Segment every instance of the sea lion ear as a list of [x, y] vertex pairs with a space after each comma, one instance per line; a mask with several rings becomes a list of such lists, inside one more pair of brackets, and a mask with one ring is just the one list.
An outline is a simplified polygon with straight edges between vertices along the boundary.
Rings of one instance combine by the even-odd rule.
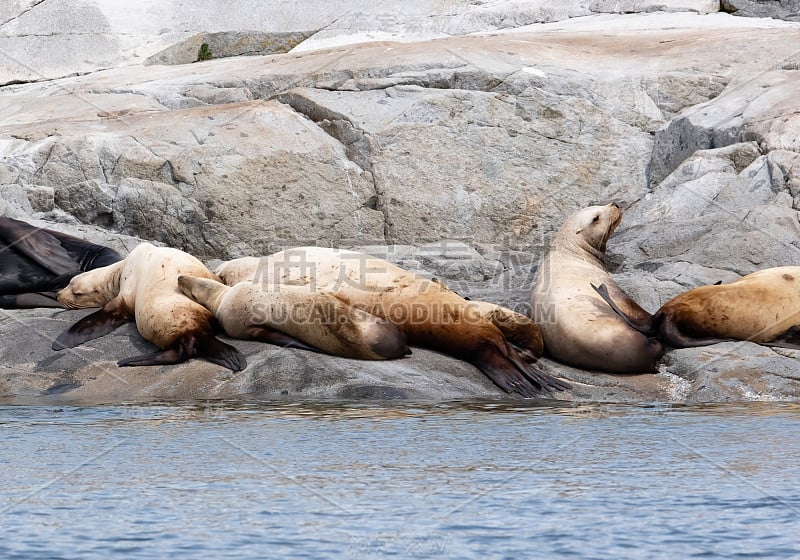
[[584, 228], [580, 228], [575, 231], [576, 236], [577, 235], [578, 235], [582, 232]]

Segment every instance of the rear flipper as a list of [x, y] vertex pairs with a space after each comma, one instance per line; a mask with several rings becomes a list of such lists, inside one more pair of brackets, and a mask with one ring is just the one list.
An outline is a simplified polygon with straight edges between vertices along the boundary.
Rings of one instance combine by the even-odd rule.
[[707, 346], [725, 342], [733, 342], [737, 341], [736, 339], [724, 338], [695, 338], [682, 333], [674, 321], [667, 317], [657, 317], [657, 321], [660, 326], [659, 331], [659, 339], [666, 345], [674, 349], [678, 349]]
[[74, 323], [70, 328], [60, 334], [52, 344], [52, 349], [56, 351], [74, 347], [107, 334], [131, 320], [130, 315], [113, 301], [106, 306]]
[[793, 327], [775, 339], [769, 342], [761, 343], [763, 346], [782, 348], [797, 350], [800, 350], [800, 327]]
[[499, 387], [509, 393], [516, 393], [524, 397], [533, 397], [550, 394], [554, 391], [569, 389], [570, 385], [547, 374], [532, 364], [526, 362], [514, 349], [507, 345], [504, 351], [492, 344], [473, 357], [472, 363], [477, 367]]
[[544, 347], [541, 331], [534, 321], [528, 317], [498, 306], [486, 316], [500, 331], [508, 343], [524, 357], [525, 361], [532, 363], [543, 354]]
[[201, 358], [235, 371], [243, 370], [247, 365], [245, 357], [238, 349], [217, 339], [212, 333], [201, 333], [199, 334], [188, 334], [181, 337], [169, 348], [155, 352], [151, 354], [123, 359], [116, 362], [119, 367], [134, 366], [163, 365], [181, 363], [193, 358]]
[[618, 307], [611, 297], [605, 284], [600, 284], [599, 287], [592, 284], [590, 285], [621, 319], [633, 329], [642, 333], [649, 337], [654, 337], [653, 319], [642, 321], [632, 318]]
[[321, 350], [300, 340], [282, 332], [268, 327], [259, 326], [257, 327], [251, 327], [248, 331], [248, 337], [252, 339], [282, 347], [306, 350], [319, 353], [326, 353]]
[[512, 346], [507, 346], [506, 350], [511, 363], [529, 379], [538, 383], [549, 393], [553, 391], [562, 391], [570, 389], [571, 385], [546, 373], [533, 364], [523, 359], [523, 357], [516, 352]]
[[531, 364], [535, 363], [539, 357], [533, 351], [528, 348], [524, 348], [517, 345], [509, 341], [508, 343], [511, 348], [516, 351], [519, 355], [526, 363]]

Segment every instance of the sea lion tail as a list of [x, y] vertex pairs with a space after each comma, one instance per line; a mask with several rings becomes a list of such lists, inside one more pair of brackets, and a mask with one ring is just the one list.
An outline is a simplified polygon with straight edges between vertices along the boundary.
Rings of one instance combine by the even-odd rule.
[[569, 384], [553, 377], [541, 370], [533, 364], [527, 362], [512, 348], [507, 343], [504, 349], [494, 346], [490, 346], [481, 352], [471, 361], [498, 386], [509, 393], [515, 393], [528, 398], [550, 394], [554, 391], [562, 391], [570, 388]]

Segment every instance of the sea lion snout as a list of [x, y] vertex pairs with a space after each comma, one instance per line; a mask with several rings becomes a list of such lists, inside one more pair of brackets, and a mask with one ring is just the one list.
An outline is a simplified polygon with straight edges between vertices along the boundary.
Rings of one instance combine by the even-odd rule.
[[191, 279], [192, 277], [184, 275], [179, 275], [177, 279], [179, 289], [188, 297], [192, 298]]
[[73, 308], [71, 300], [68, 295], [69, 287], [65, 287], [57, 292], [56, 299], [59, 305], [67, 309]]

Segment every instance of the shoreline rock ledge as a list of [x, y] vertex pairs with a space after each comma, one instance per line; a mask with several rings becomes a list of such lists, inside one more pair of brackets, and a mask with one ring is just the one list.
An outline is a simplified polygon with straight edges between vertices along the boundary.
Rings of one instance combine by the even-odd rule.
[[[214, 4], [199, 0], [189, 17], [176, 1], [137, 3], [148, 16], [137, 20], [120, 3], [82, 2], [82, 17], [69, 16], [69, 2], [22, 0], [0, 9], [0, 43], [8, 56], [0, 65], [0, 212], [128, 251], [141, 240], [176, 246], [208, 261], [269, 253], [291, 246], [315, 244], [365, 250], [444, 281], [461, 294], [525, 311], [538, 261], [564, 218], [578, 208], [610, 199], [627, 203], [622, 225], [608, 243], [608, 267], [620, 285], [649, 310], [686, 289], [800, 261], [800, 26], [796, 2], [641, 0], [635, 2], [571, 0], [556, 8], [544, 1], [413, 1], [391, 11], [380, 3], [354, 2], [347, 11], [334, 3], [309, 0], [302, 14], [245, 1], [248, 11], [217, 18]], [[419, 348], [408, 359], [378, 363], [353, 361], [234, 340], [251, 365], [237, 374], [198, 360], [171, 367], [117, 368], [115, 360], [150, 350], [131, 324], [73, 351], [50, 351], [52, 338], [88, 311], [36, 310], [0, 311], [0, 400], [11, 403], [109, 403], [172, 399], [407, 399], [417, 401], [508, 398], [471, 365]], [[542, 358], [541, 368], [572, 383], [573, 389], [553, 397], [569, 401], [700, 403], [761, 400], [800, 401], [800, 352], [739, 343], [668, 352], [658, 374], [623, 376], [576, 370]], [[194, 63], [199, 41], [208, 43], [213, 59]], [[63, 31], [80, 18], [85, 29]]]

